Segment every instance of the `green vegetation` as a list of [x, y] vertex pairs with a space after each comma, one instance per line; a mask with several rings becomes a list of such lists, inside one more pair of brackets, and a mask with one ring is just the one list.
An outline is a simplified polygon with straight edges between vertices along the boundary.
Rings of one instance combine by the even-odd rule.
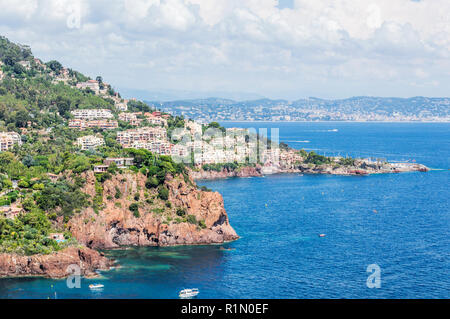
[[202, 169], [206, 171], [214, 171], [219, 172], [223, 170], [230, 171], [234, 171], [238, 169], [241, 165], [235, 162], [233, 163], [226, 163], [210, 164], [206, 164], [202, 165]]
[[136, 218], [139, 218], [140, 217], [139, 210], [139, 205], [136, 203], [132, 203], [129, 207], [129, 209], [133, 214]]
[[[306, 156], [304, 154], [307, 153], [303, 150], [302, 149], [301, 153], [304, 158], [304, 163], [309, 164], [319, 165], [326, 164], [330, 164], [331, 162], [331, 158], [317, 154], [313, 151], [309, 152]], [[303, 151], [305, 153], [302, 153], [302, 151]]]
[[158, 197], [163, 200], [168, 200], [169, 194], [169, 190], [164, 186], [160, 186], [158, 189]]
[[350, 157], [346, 158], [344, 158], [340, 159], [339, 164], [343, 165], [344, 166], [354, 166], [355, 164], [355, 159]]

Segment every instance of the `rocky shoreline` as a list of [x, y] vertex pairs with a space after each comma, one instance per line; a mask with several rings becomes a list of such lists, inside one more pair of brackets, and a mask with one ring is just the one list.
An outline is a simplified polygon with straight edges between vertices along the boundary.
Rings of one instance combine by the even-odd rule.
[[57, 279], [66, 277], [74, 273], [69, 271], [68, 267], [72, 265], [78, 265], [80, 268], [80, 274], [85, 277], [93, 277], [97, 276], [96, 270], [107, 270], [114, 266], [114, 262], [106, 257], [101, 253], [95, 250], [84, 247], [80, 248], [74, 247], [70, 247], [63, 250], [47, 255], [22, 256], [14, 254], [8, 254], [4, 253], [0, 254], [0, 278], [5, 277], [44, 277]]
[[[146, 191], [145, 184], [146, 179], [145, 175], [128, 173], [115, 175], [103, 184], [103, 196], [104, 208], [96, 214], [92, 208], [88, 208], [70, 220], [68, 224], [69, 230], [78, 241], [90, 248], [110, 249], [125, 246], [163, 246], [186, 245], [218, 244], [235, 240], [239, 237], [229, 223], [228, 216], [225, 210], [222, 196], [217, 192], [202, 191], [196, 188], [195, 183], [191, 180], [189, 184], [181, 176], [175, 177], [167, 176], [165, 184], [169, 191], [169, 201], [171, 208], [169, 208], [152, 194], [150, 194], [152, 204], [142, 201], [139, 208], [139, 218], [128, 209], [134, 200], [130, 199], [138, 193], [140, 198], [146, 198]], [[95, 194], [95, 177], [92, 172], [86, 175], [86, 184], [84, 190], [89, 195]], [[202, 226], [187, 221], [177, 222], [177, 212], [183, 212], [185, 217], [190, 216], [197, 221], [202, 221]], [[118, 188], [123, 195], [121, 199], [115, 199], [114, 194]]]
[[261, 166], [261, 165], [242, 167], [236, 170], [232, 170], [224, 169], [220, 171], [206, 171], [200, 168], [190, 171], [190, 174], [194, 180], [205, 180], [222, 179], [234, 177], [260, 177], [266, 175], [286, 173], [316, 174], [350, 176], [362, 176], [376, 174], [398, 173], [409, 172], [428, 172], [430, 169], [424, 165], [413, 163], [386, 163], [380, 164], [369, 162], [362, 160], [357, 160], [354, 166], [335, 166], [327, 164], [319, 165], [313, 165], [301, 164], [289, 166], [267, 165]]

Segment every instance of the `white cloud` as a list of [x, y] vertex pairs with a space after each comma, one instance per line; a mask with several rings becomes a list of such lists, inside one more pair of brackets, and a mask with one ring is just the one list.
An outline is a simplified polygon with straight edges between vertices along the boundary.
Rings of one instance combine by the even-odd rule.
[[[361, 94], [369, 89], [379, 95], [448, 95], [450, 79], [450, 2], [446, 0], [423, 0], [419, 2], [408, 0], [314, 0], [295, 0], [293, 8], [278, 9], [278, 0], [119, 0], [115, 1], [23, 0], [12, 1], [0, 0], [0, 32], [15, 41], [31, 45], [37, 55], [42, 55], [46, 59], [55, 58], [75, 68], [93, 75], [103, 74], [106, 80], [121, 87], [195, 89], [197, 84], [204, 89], [219, 90], [249, 91], [267, 95], [325, 95]], [[69, 6], [80, 5], [80, 28], [68, 28]], [[419, 87], [410, 83], [419, 83], [425, 77], [431, 80]]]

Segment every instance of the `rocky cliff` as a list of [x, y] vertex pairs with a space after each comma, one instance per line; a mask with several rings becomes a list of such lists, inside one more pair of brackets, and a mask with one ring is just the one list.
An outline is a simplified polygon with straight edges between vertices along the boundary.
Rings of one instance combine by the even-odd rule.
[[196, 180], [223, 179], [233, 177], [255, 177], [280, 173], [292, 173], [315, 174], [344, 175], [366, 175], [388, 173], [415, 172], [413, 171], [426, 172], [430, 169], [422, 164], [412, 163], [381, 163], [383, 164], [370, 163], [365, 160], [355, 160], [355, 164], [351, 166], [336, 165], [335, 163], [318, 165], [302, 163], [284, 163], [281, 165], [273, 165], [267, 164], [263, 166], [258, 165], [254, 167], [242, 167], [236, 170], [231, 170], [223, 169], [220, 171], [206, 171], [202, 169], [194, 170], [190, 170], [190, 175]]
[[0, 254], [0, 277], [13, 277], [40, 276], [54, 278], [62, 278], [72, 274], [66, 270], [71, 265], [78, 265], [81, 271], [81, 275], [88, 277], [97, 275], [94, 270], [106, 270], [113, 266], [113, 262], [105, 257], [100, 253], [86, 247], [82, 248], [70, 247], [61, 251], [47, 255], [20, 256], [13, 254]]
[[188, 173], [193, 179], [197, 180], [201, 180], [220, 179], [234, 177], [253, 177], [262, 176], [261, 166], [258, 165], [254, 167], [252, 166], [242, 167], [238, 169], [234, 170], [223, 169], [220, 171], [216, 171], [212, 170], [206, 171], [202, 169], [196, 170], [192, 170]]
[[[178, 176], [167, 176], [164, 184], [169, 191], [168, 201], [160, 199], [156, 188], [147, 189], [145, 185], [146, 177], [139, 173], [127, 173], [115, 175], [100, 186], [93, 173], [85, 174], [86, 184], [83, 190], [92, 197], [98, 195], [100, 187], [102, 191], [101, 198], [104, 205], [96, 212], [91, 208], [86, 209], [72, 218], [68, 224], [69, 229], [78, 241], [91, 248], [114, 248], [122, 246], [161, 246], [221, 243], [239, 238], [229, 223], [228, 217], [224, 207], [222, 196], [218, 192], [199, 191], [192, 180], [185, 180], [182, 175]], [[138, 213], [133, 213], [129, 207], [134, 203], [138, 204]]]

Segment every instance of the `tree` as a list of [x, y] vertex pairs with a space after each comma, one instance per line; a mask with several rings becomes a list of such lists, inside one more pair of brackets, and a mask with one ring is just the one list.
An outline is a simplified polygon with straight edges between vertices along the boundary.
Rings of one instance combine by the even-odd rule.
[[159, 182], [157, 178], [153, 177], [149, 177], [146, 182], [145, 184], [146, 188], [150, 189], [151, 188], [156, 188], [159, 184]]
[[59, 95], [56, 99], [56, 105], [58, 109], [59, 114], [64, 117], [67, 118], [68, 118], [69, 114], [68, 113], [70, 110], [70, 100], [67, 98], [60, 96]]
[[166, 186], [163, 186], [159, 187], [158, 191], [158, 195], [160, 199], [164, 200], [168, 200], [169, 195], [169, 191]]
[[57, 60], [53, 60], [46, 63], [46, 65], [53, 71], [57, 74], [59, 74], [63, 67], [60, 62], [56, 61]]

